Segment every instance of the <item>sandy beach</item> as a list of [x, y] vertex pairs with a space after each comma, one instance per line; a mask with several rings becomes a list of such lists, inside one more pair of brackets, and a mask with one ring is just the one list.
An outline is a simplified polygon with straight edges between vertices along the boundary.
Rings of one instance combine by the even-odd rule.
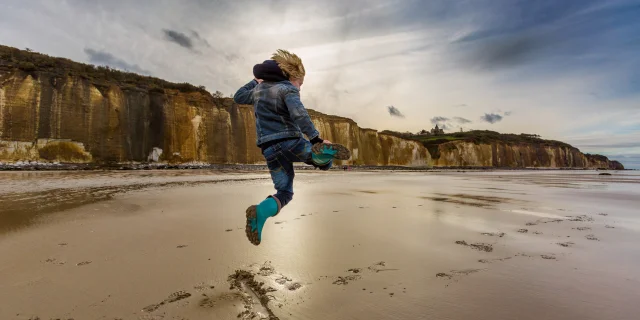
[[333, 319], [637, 319], [640, 309], [640, 174], [636, 172], [614, 172], [608, 177], [592, 171], [390, 172], [299, 172], [296, 177], [294, 201], [266, 225], [261, 246], [252, 246], [244, 235], [245, 209], [274, 191], [267, 172], [159, 171], [0, 172], [0, 319]]

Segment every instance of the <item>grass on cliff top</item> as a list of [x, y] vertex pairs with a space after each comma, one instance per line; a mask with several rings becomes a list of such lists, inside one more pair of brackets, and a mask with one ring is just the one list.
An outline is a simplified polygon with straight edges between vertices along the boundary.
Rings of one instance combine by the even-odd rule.
[[527, 134], [504, 134], [492, 131], [484, 130], [474, 130], [474, 131], [450, 133], [438, 136], [428, 135], [418, 135], [389, 131], [383, 131], [382, 133], [420, 142], [426, 147], [437, 146], [437, 145], [453, 141], [460, 140], [474, 143], [475, 144], [488, 144], [496, 142], [513, 145], [522, 144], [535, 144], [545, 146], [575, 148], [567, 143], [558, 141], [542, 139], [535, 135]]
[[222, 98], [222, 93], [218, 92], [214, 94], [209, 93], [204, 86], [197, 86], [187, 83], [173, 83], [161, 79], [118, 70], [107, 67], [81, 63], [64, 58], [53, 57], [43, 54], [0, 45], [0, 69], [19, 69], [25, 72], [35, 75], [35, 72], [44, 72], [52, 74], [59, 77], [72, 76], [77, 76], [87, 80], [99, 87], [102, 86], [117, 85], [125, 89], [164, 92], [164, 89], [171, 89], [178, 90], [182, 92], [199, 92], [215, 98]]

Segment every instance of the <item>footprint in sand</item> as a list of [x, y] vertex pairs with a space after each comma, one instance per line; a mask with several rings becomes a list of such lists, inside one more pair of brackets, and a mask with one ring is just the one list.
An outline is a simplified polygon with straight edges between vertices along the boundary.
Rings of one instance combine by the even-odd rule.
[[455, 243], [461, 245], [471, 247], [471, 248], [476, 250], [488, 252], [492, 252], [493, 248], [491, 244], [480, 243], [476, 243], [468, 244], [466, 241], [462, 240], [463, 241], [458, 240], [460, 241], [455, 241]]
[[396, 271], [400, 269], [389, 268], [386, 268], [386, 264], [384, 261], [380, 261], [368, 267], [367, 269], [370, 271], [377, 272], [375, 273], [386, 271]]
[[271, 261], [266, 261], [259, 269], [258, 274], [262, 276], [269, 276], [275, 273], [275, 268], [271, 265]]
[[245, 270], [236, 270], [234, 274], [229, 275], [228, 280], [230, 284], [230, 290], [234, 290], [243, 296], [244, 311], [237, 315], [237, 318], [242, 319], [254, 319], [260, 315], [254, 311], [255, 308], [252, 296], [259, 302], [264, 312], [268, 314], [269, 319], [278, 319], [273, 312], [269, 303], [272, 300], [268, 294], [277, 290], [270, 287], [266, 288], [264, 286], [264, 282], [257, 281], [253, 272]]
[[280, 277], [275, 280], [275, 282], [281, 285], [283, 285], [290, 281], [292, 281], [292, 279], [282, 275], [280, 275]]
[[543, 259], [550, 260], [555, 260], [556, 258], [555, 256], [547, 255], [541, 255], [542, 260]]
[[229, 232], [233, 231], [233, 229], [226, 229], [225, 232]]
[[178, 291], [173, 293], [169, 296], [169, 297], [159, 303], [150, 305], [146, 307], [145, 306], [142, 310], [146, 312], [152, 312], [158, 309], [163, 305], [171, 303], [185, 299], [191, 296], [191, 294], [185, 291]]
[[92, 261], [83, 261], [76, 264], [78, 266], [82, 266], [87, 265], [92, 263]]
[[294, 291], [302, 287], [302, 285], [300, 283], [296, 282], [295, 283], [289, 284], [287, 287], [288, 290], [290, 291]]
[[188, 246], [189, 245], [179, 245], [175, 248], [184, 248]]
[[570, 218], [569, 221], [580, 222], [591, 222], [595, 220], [591, 217], [586, 215], [579, 215], [577, 216], [566, 216]]
[[595, 235], [591, 234], [584, 237], [586, 238], [586, 239], [595, 241], [599, 241], [599, 240]]
[[67, 262], [61, 261], [59, 261], [55, 258], [49, 258], [45, 260], [45, 263], [57, 265], [63, 265]]
[[501, 237], [505, 236], [505, 233], [499, 232], [501, 233], [489, 233], [485, 232], [480, 234], [483, 234], [481, 235], [490, 236], [494, 236]]
[[478, 262], [483, 263], [491, 263], [495, 261], [503, 261], [508, 260], [513, 258], [511, 257], [506, 257], [504, 258], [497, 258], [489, 260], [487, 259], [479, 259]]
[[616, 228], [613, 226], [609, 225], [605, 225], [605, 228]]
[[377, 273], [387, 271], [396, 271], [400, 269], [388, 268], [387, 269], [386, 264], [384, 261], [380, 261], [366, 268], [351, 268], [345, 271], [351, 275], [333, 277], [329, 276], [324, 276], [320, 279], [329, 278], [334, 280], [332, 283], [336, 285], [347, 285], [351, 282], [356, 281], [362, 279], [364, 274], [370, 272]]
[[349, 282], [358, 280], [362, 279], [362, 276], [358, 275], [350, 275], [348, 276], [338, 276], [336, 280], [333, 283], [333, 284], [338, 285], [345, 285], [349, 284]]
[[213, 289], [216, 287], [214, 285], [210, 285], [203, 282], [202, 282], [195, 285], [194, 288], [197, 291], [203, 291]]
[[203, 298], [198, 302], [198, 306], [205, 308], [212, 308], [220, 303], [228, 301], [244, 301], [244, 297], [242, 293], [236, 292], [228, 292], [212, 296], [208, 296], [210, 295], [203, 294]]
[[465, 276], [482, 271], [487, 269], [466, 269], [462, 270], [452, 270], [448, 273], [441, 272], [436, 274], [436, 278], [443, 278], [449, 280], [450, 280], [446, 285], [445, 287], [447, 287], [453, 282], [458, 282], [460, 277]]
[[518, 230], [517, 231], [517, 232], [522, 233], [527, 233], [528, 231], [528, 229], [520, 229]]
[[561, 243], [556, 243], [559, 245], [563, 247], [569, 247], [573, 245], [575, 243], [571, 242], [565, 242]]

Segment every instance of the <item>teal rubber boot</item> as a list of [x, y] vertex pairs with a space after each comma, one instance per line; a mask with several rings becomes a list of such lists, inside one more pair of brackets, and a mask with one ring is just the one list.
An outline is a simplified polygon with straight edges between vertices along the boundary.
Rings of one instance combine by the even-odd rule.
[[325, 165], [327, 164], [332, 160], [333, 160], [338, 151], [330, 148], [325, 144], [323, 144], [320, 148], [319, 153], [312, 153], [312, 159], [313, 163], [319, 166]]
[[247, 220], [246, 225], [246, 233], [247, 237], [252, 244], [257, 245], [261, 244], [261, 236], [262, 230], [267, 219], [276, 215], [279, 210], [279, 206], [277, 200], [272, 197], [269, 197], [259, 204], [250, 206], [246, 211], [246, 216]]
[[348, 160], [351, 156], [350, 152], [345, 146], [335, 143], [331, 144], [327, 143], [318, 143], [312, 146], [312, 155], [311, 160], [315, 165], [320, 166], [327, 165], [330, 161], [334, 159], [341, 160]]

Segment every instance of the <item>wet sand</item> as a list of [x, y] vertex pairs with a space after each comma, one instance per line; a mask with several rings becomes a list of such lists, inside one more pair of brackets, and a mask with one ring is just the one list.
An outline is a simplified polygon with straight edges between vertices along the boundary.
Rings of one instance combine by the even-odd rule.
[[294, 201], [266, 225], [261, 246], [252, 246], [244, 235], [245, 209], [273, 191], [267, 172], [226, 173], [203, 171], [91, 172], [2, 172], [0, 180], [0, 319], [357, 319], [635, 319], [640, 311], [640, 213], [640, 174], [633, 172], [614, 172], [612, 176], [600, 176], [596, 171], [540, 172], [509, 171], [481, 172], [300, 172], [296, 177]]

